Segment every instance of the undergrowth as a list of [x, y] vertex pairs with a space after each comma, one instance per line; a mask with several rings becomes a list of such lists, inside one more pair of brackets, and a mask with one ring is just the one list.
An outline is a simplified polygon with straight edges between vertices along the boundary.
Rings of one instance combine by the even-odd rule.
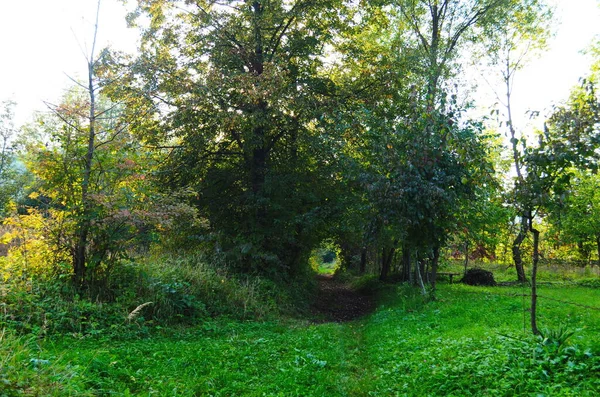
[[355, 322], [318, 324], [296, 315], [309, 301], [314, 287], [307, 278], [292, 285], [262, 277], [230, 274], [224, 264], [208, 265], [204, 259], [187, 254], [178, 256], [164, 254], [122, 263], [101, 294], [76, 294], [65, 281], [39, 282], [33, 279], [2, 285], [0, 305], [0, 396], [155, 396], [441, 396], [600, 396], [600, 316], [595, 308], [600, 297], [596, 279], [588, 278], [569, 284], [539, 286], [539, 322], [542, 329], [541, 336], [531, 336], [528, 326], [529, 306], [526, 287], [476, 287], [440, 282], [435, 300], [423, 299], [419, 290], [405, 285], [381, 284], [373, 276], [353, 277], [344, 273], [334, 275], [356, 289], [375, 293], [380, 302], [376, 312]]
[[[600, 392], [600, 316], [593, 310], [540, 298], [540, 320], [542, 335], [533, 337], [523, 320], [528, 308], [520, 295], [521, 288], [485, 288], [440, 284], [436, 301], [425, 301], [416, 288], [388, 285], [377, 288], [381, 303], [375, 313], [355, 322], [314, 324], [307, 321], [281, 318], [264, 321], [205, 317], [192, 325], [155, 329], [149, 337], [123, 340], [106, 337], [56, 336], [43, 338], [10, 334], [10, 343], [2, 343], [2, 366], [0, 378], [9, 391], [35, 395], [192, 396], [467, 396], [597, 396]], [[539, 295], [583, 304], [600, 301], [600, 291], [588, 288], [542, 286]]]
[[13, 280], [3, 285], [0, 291], [0, 327], [6, 327], [19, 333], [43, 336], [57, 334], [70, 334], [77, 337], [92, 336], [136, 337], [148, 335], [152, 328], [181, 324], [192, 325], [211, 317], [222, 316], [237, 319], [270, 319], [306, 310], [309, 295], [314, 287], [310, 277], [298, 278], [294, 283], [273, 280], [259, 275], [241, 275], [228, 272], [225, 264], [210, 264], [200, 256], [186, 255], [161, 254], [124, 262], [114, 270], [108, 283], [89, 291], [75, 291], [70, 285], [69, 278], [59, 278], [53, 281], [30, 278]]

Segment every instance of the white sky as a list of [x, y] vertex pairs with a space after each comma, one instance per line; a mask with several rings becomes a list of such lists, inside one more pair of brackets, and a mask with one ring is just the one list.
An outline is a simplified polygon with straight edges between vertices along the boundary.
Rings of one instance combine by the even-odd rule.
[[[97, 0], [0, 0], [0, 100], [11, 99], [17, 102], [16, 117], [17, 124], [30, 120], [33, 110], [46, 110], [43, 101], [56, 102], [60, 99], [66, 88], [72, 85], [67, 75], [76, 78], [86, 77], [86, 59], [83, 51], [89, 54], [93, 33], [97, 4]], [[126, 8], [117, 0], [102, 0], [100, 12], [97, 49], [100, 49], [110, 44], [115, 48], [131, 52], [135, 50], [137, 32], [127, 28], [125, 20]]]
[[600, 0], [554, 0], [558, 25], [557, 35], [549, 42], [549, 50], [529, 63], [525, 69], [517, 72], [515, 76], [514, 90], [513, 94], [515, 107], [521, 116], [529, 109], [543, 111], [553, 104], [566, 100], [572, 87], [578, 84], [580, 78], [588, 77], [592, 59], [582, 53], [600, 36]]
[[[97, 0], [0, 0], [0, 100], [12, 99], [17, 102], [17, 123], [28, 121], [34, 110], [45, 110], [44, 101], [57, 102], [70, 83], [65, 74], [75, 77], [85, 76], [86, 63], [80, 47], [88, 47], [92, 36]], [[557, 16], [561, 23], [556, 37], [550, 44], [552, 48], [539, 59], [533, 62], [517, 76], [514, 94], [516, 113], [523, 113], [528, 109], [543, 110], [553, 103], [566, 99], [570, 89], [589, 71], [590, 60], [580, 53], [589, 46], [595, 35], [600, 34], [600, 8], [598, 0], [553, 0], [557, 5]], [[132, 52], [135, 48], [137, 32], [126, 28], [124, 18], [126, 11], [120, 0], [103, 0], [100, 15], [99, 40], [98, 49], [110, 44], [115, 48]]]

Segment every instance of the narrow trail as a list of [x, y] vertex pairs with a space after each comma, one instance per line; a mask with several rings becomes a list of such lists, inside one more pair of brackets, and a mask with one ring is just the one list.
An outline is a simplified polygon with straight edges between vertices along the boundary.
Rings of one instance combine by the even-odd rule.
[[319, 286], [317, 296], [312, 306], [312, 310], [317, 322], [345, 322], [354, 320], [370, 313], [374, 310], [376, 306], [374, 296], [352, 289], [350, 285], [334, 278], [332, 275], [318, 275], [317, 280]]

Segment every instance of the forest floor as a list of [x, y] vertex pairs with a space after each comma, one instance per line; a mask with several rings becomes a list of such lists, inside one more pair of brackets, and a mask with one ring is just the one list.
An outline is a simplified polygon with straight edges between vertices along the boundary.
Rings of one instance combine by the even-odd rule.
[[374, 295], [369, 293], [356, 290], [346, 281], [339, 280], [332, 275], [323, 274], [317, 276], [318, 288], [318, 294], [312, 306], [312, 313], [315, 317], [317, 323], [330, 322], [343, 322], [352, 321], [371, 313], [376, 309], [376, 300]]

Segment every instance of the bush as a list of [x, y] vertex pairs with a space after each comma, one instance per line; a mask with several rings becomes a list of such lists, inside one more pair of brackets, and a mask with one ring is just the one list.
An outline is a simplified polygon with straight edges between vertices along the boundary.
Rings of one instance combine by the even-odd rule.
[[577, 284], [580, 286], [584, 287], [597, 289], [600, 288], [600, 279], [598, 278], [595, 278], [591, 279], [586, 279], [580, 280]]

